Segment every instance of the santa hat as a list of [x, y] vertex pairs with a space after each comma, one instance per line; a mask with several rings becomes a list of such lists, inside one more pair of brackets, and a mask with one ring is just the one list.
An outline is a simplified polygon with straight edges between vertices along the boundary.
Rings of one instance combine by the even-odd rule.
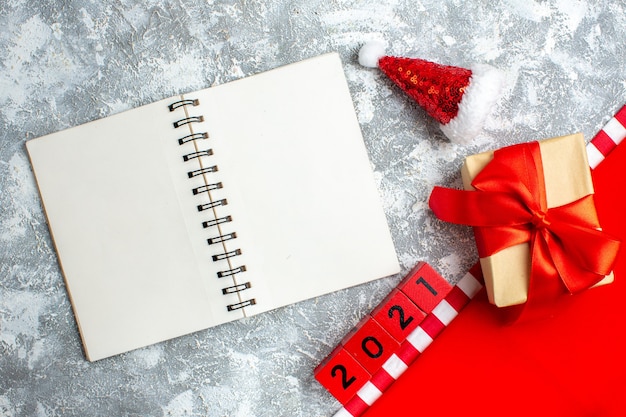
[[420, 59], [385, 56], [385, 46], [383, 42], [374, 41], [364, 44], [359, 53], [359, 64], [372, 68], [378, 67], [396, 84], [422, 107], [427, 113], [438, 121], [444, 134], [454, 143], [467, 144], [480, 132], [493, 105], [500, 95], [504, 85], [504, 76], [502, 72], [486, 64], [475, 64], [469, 69], [453, 66], [443, 65]]

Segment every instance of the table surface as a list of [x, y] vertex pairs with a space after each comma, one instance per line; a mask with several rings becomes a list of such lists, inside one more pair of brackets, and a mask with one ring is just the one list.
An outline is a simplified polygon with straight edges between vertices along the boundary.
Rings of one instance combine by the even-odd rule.
[[[396, 248], [404, 273], [420, 260], [427, 261], [452, 283], [459, 279], [476, 258], [471, 230], [437, 221], [429, 211], [426, 202], [433, 185], [460, 187], [459, 167], [466, 155], [511, 144], [581, 131], [589, 140], [626, 100], [626, 7], [622, 1], [515, 0], [466, 2], [458, 0], [377, 1], [254, 1], [184, 0], [48, 1], [4, 0], [0, 4], [0, 416], [331, 416], [340, 406], [313, 378], [313, 369], [349, 329], [399, 282], [401, 274], [93, 363], [86, 361], [25, 149], [24, 141], [180, 93], [216, 85], [326, 52], [338, 51], [342, 60]], [[436, 62], [466, 67], [485, 62], [506, 71], [506, 87], [479, 137], [467, 147], [449, 144], [434, 121], [376, 70], [361, 68], [355, 59], [361, 43], [374, 39], [386, 39], [389, 54], [422, 58]]]

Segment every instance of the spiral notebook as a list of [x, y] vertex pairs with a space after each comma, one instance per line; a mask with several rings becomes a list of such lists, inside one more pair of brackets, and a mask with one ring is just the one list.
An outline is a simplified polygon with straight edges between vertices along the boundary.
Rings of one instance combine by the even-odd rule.
[[331, 53], [219, 86], [167, 99], [27, 142], [27, 148], [88, 360], [96, 360], [397, 273], [399, 266], [338, 54]]

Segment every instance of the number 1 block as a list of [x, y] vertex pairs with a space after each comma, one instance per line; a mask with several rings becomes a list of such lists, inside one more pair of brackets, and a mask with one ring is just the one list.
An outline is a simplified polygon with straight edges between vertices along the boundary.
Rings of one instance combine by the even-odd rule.
[[430, 313], [433, 309], [452, 289], [452, 285], [448, 282], [436, 272], [426, 262], [419, 262], [408, 275], [397, 287], [401, 291], [410, 299], [422, 310], [426, 313]]
[[314, 373], [315, 378], [321, 384], [343, 405], [353, 397], [353, 396], [366, 382], [370, 380], [371, 376], [340, 344], [315, 368]]

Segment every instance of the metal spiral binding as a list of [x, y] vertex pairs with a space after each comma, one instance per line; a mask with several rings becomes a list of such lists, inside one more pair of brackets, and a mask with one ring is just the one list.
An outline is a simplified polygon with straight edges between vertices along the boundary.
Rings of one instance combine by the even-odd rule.
[[210, 245], [223, 242], [227, 240], [233, 239], [237, 237], [237, 236], [235, 232], [224, 235], [221, 235], [207, 239], [207, 243]]
[[208, 167], [203, 167], [199, 169], [188, 172], [188, 177], [191, 178], [208, 173], [216, 172], [218, 170], [217, 166], [212, 166]]
[[246, 283], [228, 287], [222, 289], [223, 294], [229, 294], [242, 291], [246, 289], [249, 289], [251, 286], [249, 282], [246, 282]]
[[204, 117], [202, 116], [190, 116], [192, 117], [187, 117], [183, 119], [177, 121], [173, 123], [174, 127], [177, 128], [192, 123], [200, 123], [204, 121]]
[[178, 140], [180, 146], [187, 142], [199, 139], [207, 139], [209, 135], [205, 132], [201, 132], [203, 133], [194, 133], [183, 137]]
[[[194, 132], [192, 125], [196, 123], [201, 123], [205, 120], [203, 116], [193, 116], [188, 114], [187, 106], [199, 106], [199, 99], [184, 99], [171, 103], [168, 107], [170, 113], [181, 108], [185, 110], [185, 117], [173, 123], [174, 128], [187, 127], [191, 133], [178, 139], [179, 145], [194, 142], [195, 151], [181, 156], [184, 162], [198, 160], [200, 168], [191, 170], [187, 172], [189, 178], [201, 176], [205, 179], [206, 184], [192, 189], [193, 195], [207, 194], [210, 202], [197, 205], [197, 210], [201, 212], [213, 210], [215, 218], [202, 222], [202, 228], [215, 228], [218, 234], [207, 239], [207, 245], [221, 244], [225, 252], [212, 256], [212, 262], [227, 261], [229, 269], [217, 271], [217, 278], [232, 277], [247, 271], [246, 265], [233, 266], [230, 260], [242, 254], [241, 249], [227, 250], [224, 242], [238, 238], [235, 232], [223, 234], [219, 225], [233, 221], [231, 216], [216, 217], [215, 208], [219, 206], [224, 206], [228, 204], [227, 199], [214, 199], [210, 192], [223, 188], [222, 182], [210, 183], [206, 180], [207, 175], [218, 171], [217, 165], [209, 166], [204, 166], [199, 158], [213, 156], [213, 149], [199, 149], [196, 141], [209, 138], [208, 132]], [[250, 282], [230, 286], [222, 289], [222, 294], [238, 294], [252, 287]], [[240, 302], [226, 306], [228, 311], [233, 311], [257, 304], [255, 298], [244, 300], [240, 297]]]
[[211, 191], [223, 188], [223, 186], [221, 182], [217, 182], [219, 183], [209, 184], [192, 189], [193, 194], [196, 195], [202, 193]]
[[173, 103], [168, 106], [170, 113], [180, 107], [182, 107], [188, 105], [196, 106], [199, 105], [199, 100], [195, 99], [187, 99], [185, 100], [180, 100]]
[[250, 299], [245, 301], [227, 306], [228, 311], [232, 311], [246, 307], [251, 306], [256, 304], [256, 300], [254, 299]]
[[206, 149], [208, 150], [203, 150], [191, 153], [183, 156], [183, 161], [186, 162], [192, 159], [204, 156], [209, 156], [213, 155], [213, 153], [212, 149]]
[[215, 201], [209, 203], [198, 205], [197, 208], [198, 211], [202, 211], [214, 208], [214, 207], [227, 205], [227, 201], [226, 199], [223, 199]]

